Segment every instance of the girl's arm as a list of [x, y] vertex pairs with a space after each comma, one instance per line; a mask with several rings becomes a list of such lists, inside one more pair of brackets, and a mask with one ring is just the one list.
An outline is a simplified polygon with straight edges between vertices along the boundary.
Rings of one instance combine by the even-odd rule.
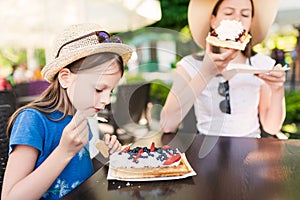
[[[201, 77], [201, 75], [199, 72], [192, 80], [189, 76], [185, 70], [181, 66], [177, 66], [177, 68], [172, 87], [169, 93], [165, 104], [161, 112], [160, 122], [163, 132], [171, 132], [175, 131], [179, 124], [183, 119], [192, 106], [197, 96], [196, 92], [193, 85], [197, 82], [199, 83], [199, 86], [205, 86], [207, 84], [205, 79]], [[201, 92], [205, 87], [201, 87], [202, 89]], [[201, 89], [199, 87], [194, 87], [197, 88]]]
[[187, 72], [180, 66], [178, 66], [172, 87], [169, 93], [165, 104], [161, 112], [160, 122], [163, 132], [171, 132], [175, 131], [178, 126], [181, 122], [192, 106], [197, 98], [207, 85], [210, 80], [219, 73], [226, 68], [226, 67], [231, 60], [236, 57], [238, 51], [229, 49], [223, 49], [222, 53], [212, 53], [212, 47], [207, 43], [207, 48], [202, 65], [197, 74], [191, 79]]
[[40, 199], [47, 190], [69, 162], [73, 156], [70, 155], [66, 155], [60, 148], [56, 148], [46, 160], [34, 171], [34, 168], [39, 152], [38, 150], [32, 147], [24, 145], [17, 145], [12, 152], [9, 157], [5, 173], [3, 189], [2, 194], [2, 199]]
[[[271, 134], [276, 134], [281, 128], [285, 118], [286, 114], [285, 97], [284, 92], [285, 72], [271, 72], [268, 74], [262, 74], [258, 76], [264, 80], [265, 80], [266, 84], [261, 87], [260, 97], [259, 110], [259, 114], [261, 123], [265, 131]], [[278, 65], [273, 68], [278, 68], [282, 65]]]
[[86, 117], [78, 112], [77, 112], [69, 124], [65, 127], [59, 144], [44, 162], [39, 167], [34, 170], [34, 168], [39, 152], [38, 150], [32, 147], [24, 145], [16, 145], [11, 153], [9, 157], [4, 179], [2, 195], [2, 199], [40, 199], [67, 165], [77, 152], [81, 150], [88, 141], [88, 127]]

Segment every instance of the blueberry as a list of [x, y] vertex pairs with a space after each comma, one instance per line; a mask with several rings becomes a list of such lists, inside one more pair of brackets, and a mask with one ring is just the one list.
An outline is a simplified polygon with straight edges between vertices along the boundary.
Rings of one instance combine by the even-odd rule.
[[130, 160], [134, 158], [131, 154], [130, 157], [127, 158]]
[[142, 147], [137, 147], [133, 149], [133, 153], [138, 153], [141, 148]]
[[150, 151], [147, 147], [143, 147], [143, 151], [145, 152], [149, 152]]

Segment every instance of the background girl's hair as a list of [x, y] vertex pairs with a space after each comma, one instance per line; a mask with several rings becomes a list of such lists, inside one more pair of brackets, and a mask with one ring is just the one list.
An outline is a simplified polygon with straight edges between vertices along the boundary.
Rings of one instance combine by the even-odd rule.
[[[214, 7], [213, 12], [212, 10], [212, 15], [216, 16], [217, 14], [218, 8], [219, 10], [220, 4], [225, 0], [218, 0]], [[253, 0], [250, 0], [252, 8], [252, 14], [251, 12], [253, 18], [254, 16], [254, 7]]]
[[[34, 101], [20, 108], [10, 117], [7, 128], [7, 134], [9, 138], [12, 128], [13, 124], [16, 118], [20, 112], [26, 108], [33, 108], [38, 110], [47, 116], [50, 120], [57, 121], [64, 119], [68, 114], [68, 113], [73, 112], [73, 108], [67, 94], [66, 90], [60, 86], [58, 79], [58, 74], [55, 74], [54, 80], [44, 92]], [[80, 59], [72, 63], [64, 68], [69, 68], [71, 72], [75, 74], [80, 71], [94, 67], [102, 64], [110, 60], [114, 60], [118, 65], [121, 72], [121, 76], [123, 76], [124, 70], [122, 57], [115, 53], [106, 52], [102, 53], [98, 53]], [[63, 113], [63, 116], [58, 119], [53, 119], [49, 117], [49, 114], [60, 109]]]

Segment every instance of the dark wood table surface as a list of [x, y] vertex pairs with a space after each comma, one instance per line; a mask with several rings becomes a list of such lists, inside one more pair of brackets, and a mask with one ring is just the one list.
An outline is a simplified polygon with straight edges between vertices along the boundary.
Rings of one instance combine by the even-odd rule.
[[197, 174], [196, 176], [178, 180], [165, 181], [137, 182], [109, 181], [106, 179], [108, 170], [107, 166], [102, 167], [92, 176], [77, 188], [62, 199], [66, 200], [85, 199], [89, 200], [98, 199], [109, 199], [113, 200], [118, 199], [137, 199], [141, 200], [146, 199], [197, 200], [201, 199], [206, 200], [241, 200], [245, 199], [250, 200], [296, 200], [300, 199], [300, 140], [282, 140], [267, 138], [256, 139], [252, 138], [212, 137], [194, 134], [177, 134], [176, 136], [172, 135], [166, 135], [162, 137], [162, 142], [171, 146], [175, 146], [186, 153], [189, 162]]

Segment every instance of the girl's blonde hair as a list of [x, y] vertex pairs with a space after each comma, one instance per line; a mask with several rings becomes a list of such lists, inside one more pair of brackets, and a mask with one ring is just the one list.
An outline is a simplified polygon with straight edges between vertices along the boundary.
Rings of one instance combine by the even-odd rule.
[[[54, 121], [58, 121], [63, 119], [69, 114], [67, 113], [73, 112], [73, 108], [66, 91], [59, 83], [58, 78], [58, 74], [56, 74], [53, 82], [49, 86], [37, 99], [30, 103], [20, 108], [10, 117], [7, 128], [7, 134], [9, 138], [12, 130], [13, 124], [16, 118], [21, 111], [27, 108], [32, 108], [36, 109], [45, 114], [48, 118]], [[121, 72], [121, 77], [124, 73], [123, 62], [122, 57], [115, 53], [105, 52], [91, 55], [87, 57], [82, 58], [72, 63], [64, 68], [69, 68], [72, 73], [76, 73], [80, 71], [98, 66], [108, 61], [113, 60], [117, 63]], [[63, 111], [63, 116], [58, 119], [51, 119], [49, 116], [49, 114], [57, 110]]]

